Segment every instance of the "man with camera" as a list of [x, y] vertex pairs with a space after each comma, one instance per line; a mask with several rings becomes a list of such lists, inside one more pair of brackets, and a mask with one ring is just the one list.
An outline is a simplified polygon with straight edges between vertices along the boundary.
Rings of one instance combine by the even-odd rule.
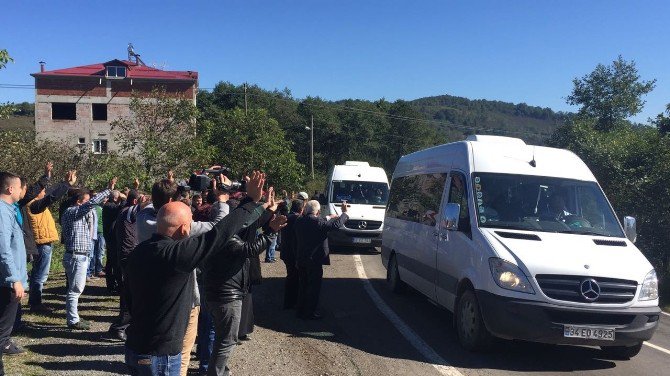
[[127, 332], [126, 361], [132, 375], [164, 375], [175, 376], [179, 374], [182, 348], [195, 288], [194, 269], [207, 258], [226, 251], [224, 244], [249, 223], [258, 219], [262, 212], [259, 204], [266, 175], [254, 171], [248, 185], [248, 198], [235, 210], [204, 233], [192, 237], [192, 222], [190, 209], [181, 202], [161, 202], [154, 224], [156, 231], [149, 239], [139, 244], [128, 259], [128, 279], [131, 295], [130, 305], [131, 322]]
[[323, 274], [322, 265], [329, 265], [328, 249], [323, 246], [329, 232], [341, 228], [348, 219], [346, 201], [341, 204], [342, 212], [340, 216], [332, 215], [327, 218], [320, 217], [320, 205], [318, 201], [312, 200], [307, 202], [303, 216], [297, 218], [295, 223], [297, 260], [299, 280], [298, 309], [297, 317], [308, 320], [317, 320], [323, 318], [316, 310], [318, 303]]

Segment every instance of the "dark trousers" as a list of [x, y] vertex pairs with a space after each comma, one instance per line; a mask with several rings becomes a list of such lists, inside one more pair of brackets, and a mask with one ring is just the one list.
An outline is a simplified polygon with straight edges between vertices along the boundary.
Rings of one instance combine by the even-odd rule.
[[295, 307], [297, 303], [298, 299], [299, 285], [299, 279], [298, 270], [294, 260], [284, 260], [286, 268], [287, 274], [285, 281], [284, 292], [284, 309], [290, 309]]
[[[18, 301], [14, 297], [13, 289], [6, 287], [0, 287], [0, 350], [8, 344], [18, 308]], [[0, 351], [0, 376], [4, 375], [4, 368], [2, 358], [2, 351]]]
[[112, 243], [109, 238], [105, 238], [107, 246], [107, 258], [105, 266], [105, 273], [106, 285], [109, 292], [116, 291], [120, 292], [120, 285], [122, 282], [122, 272], [119, 264], [117, 248]]
[[253, 307], [253, 295], [251, 290], [252, 286], [249, 286], [249, 291], [245, 295], [242, 301], [241, 316], [239, 327], [239, 331], [238, 336], [241, 337], [251, 334], [254, 330], [254, 325], [255, 321]]
[[235, 301], [225, 303], [211, 302], [207, 302], [207, 306], [213, 319], [215, 334], [214, 344], [207, 372], [207, 376], [229, 376], [230, 370], [227, 365], [238, 340], [238, 334], [242, 310], [242, 300], [233, 300]]
[[128, 326], [129, 326], [131, 317], [128, 304], [130, 297], [130, 290], [127, 281], [126, 266], [125, 268], [126, 262], [125, 261], [120, 264], [121, 268], [120, 269], [122, 275], [122, 279], [118, 287], [120, 297], [119, 302], [119, 314], [116, 320], [112, 323], [110, 327], [110, 331], [125, 331]]
[[321, 264], [311, 263], [298, 266], [299, 283], [298, 304], [298, 317], [307, 317], [315, 313], [318, 304], [322, 281], [323, 273], [323, 269]]

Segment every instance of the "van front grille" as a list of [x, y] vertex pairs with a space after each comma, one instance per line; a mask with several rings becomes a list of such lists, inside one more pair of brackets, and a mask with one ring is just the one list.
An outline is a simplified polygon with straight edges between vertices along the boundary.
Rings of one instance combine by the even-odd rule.
[[[559, 275], [536, 275], [536, 279], [540, 287], [545, 295], [553, 299], [574, 302], [602, 304], [621, 304], [629, 302], [634, 298], [637, 288], [637, 283], [634, 281], [608, 278], [581, 276]], [[593, 288], [597, 294], [587, 294], [592, 300], [587, 299], [582, 293], [582, 283], [588, 280], [593, 280], [597, 286]]]
[[547, 309], [545, 311], [551, 321], [555, 323], [579, 325], [627, 325], [633, 322], [635, 315], [623, 314], [596, 313], [594, 312], [580, 312], [556, 310], [552, 309]]
[[382, 224], [382, 221], [377, 221], [355, 220], [347, 220], [344, 225], [347, 228], [357, 230], [376, 230], [380, 228]]

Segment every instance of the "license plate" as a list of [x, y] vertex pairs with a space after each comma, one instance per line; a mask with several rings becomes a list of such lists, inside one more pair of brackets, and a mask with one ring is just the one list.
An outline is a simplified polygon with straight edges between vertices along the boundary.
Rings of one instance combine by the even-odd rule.
[[353, 243], [364, 244], [370, 244], [371, 242], [371, 238], [360, 238], [354, 237], [353, 239]]
[[564, 325], [564, 337], [573, 338], [594, 339], [598, 340], [615, 341], [615, 329], [606, 328], [590, 327], [578, 326]]

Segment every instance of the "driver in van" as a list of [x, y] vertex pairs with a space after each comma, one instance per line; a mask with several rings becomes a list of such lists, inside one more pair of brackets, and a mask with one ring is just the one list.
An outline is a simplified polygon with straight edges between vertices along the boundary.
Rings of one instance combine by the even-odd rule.
[[567, 210], [564, 197], [560, 194], [553, 194], [550, 198], [547, 207], [547, 212], [540, 217], [546, 218], [550, 218], [554, 220], [562, 220], [566, 217], [572, 215]]

